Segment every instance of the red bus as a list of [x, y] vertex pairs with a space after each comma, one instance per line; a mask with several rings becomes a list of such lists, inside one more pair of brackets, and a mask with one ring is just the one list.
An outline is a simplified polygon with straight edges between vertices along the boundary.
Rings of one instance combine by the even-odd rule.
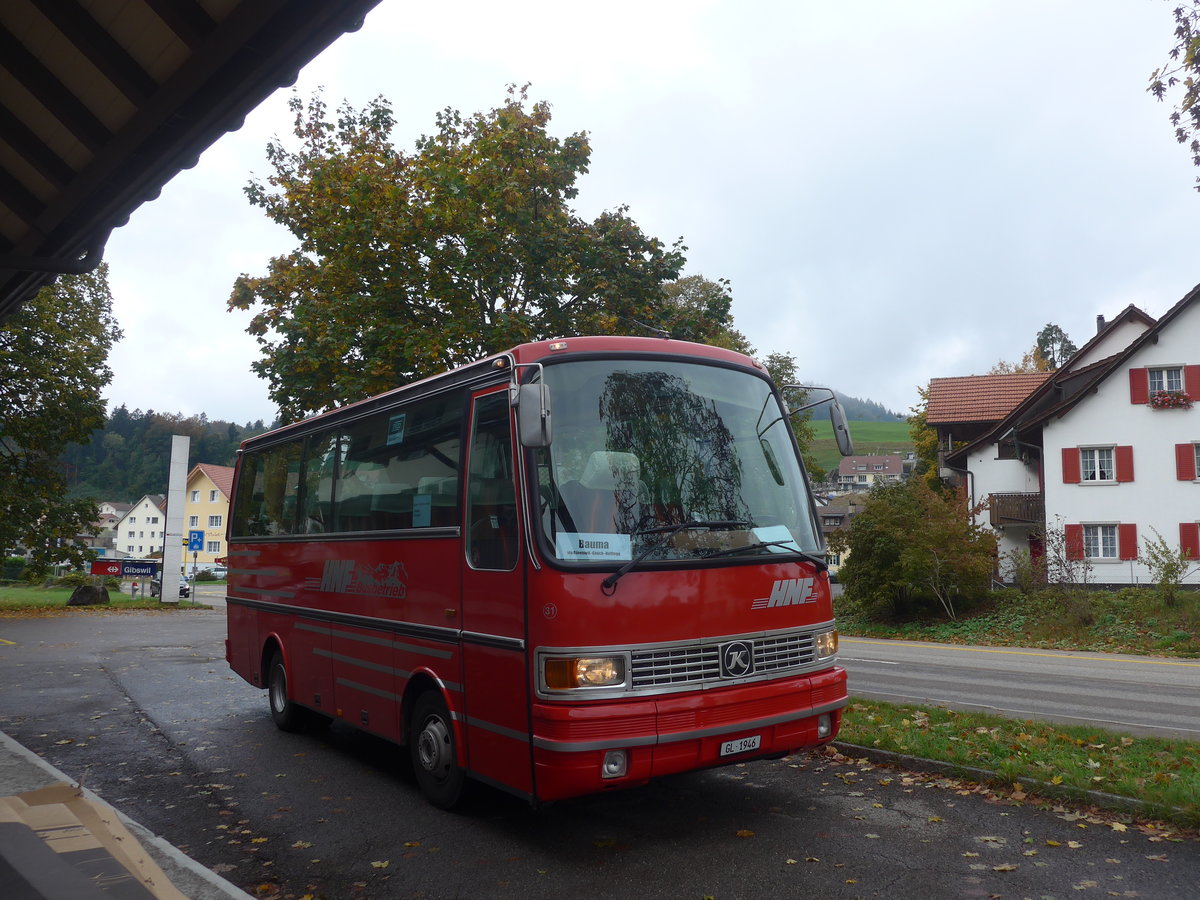
[[[583, 337], [534, 343], [250, 439], [239, 450], [228, 533], [228, 660], [234, 672], [268, 692], [271, 715], [282, 730], [336, 719], [408, 747], [418, 785], [430, 802], [446, 808], [458, 802], [468, 777], [538, 802], [642, 784], [661, 775], [788, 753], [834, 739], [847, 698], [846, 672], [836, 664], [837, 635], [816, 512], [781, 395], [760, 365], [742, 354], [682, 341], [626, 337]], [[844, 417], [834, 398], [830, 416], [849, 450]]]

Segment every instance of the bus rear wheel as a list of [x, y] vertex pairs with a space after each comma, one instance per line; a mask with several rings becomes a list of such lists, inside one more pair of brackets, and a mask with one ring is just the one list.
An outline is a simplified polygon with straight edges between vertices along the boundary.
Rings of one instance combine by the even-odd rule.
[[463, 799], [466, 779], [465, 771], [457, 764], [457, 748], [451, 719], [444, 701], [436, 691], [426, 691], [417, 698], [412, 715], [408, 742], [417, 784], [422, 793], [431, 804], [443, 809], [452, 809]]
[[305, 722], [307, 712], [288, 697], [288, 676], [282, 655], [277, 649], [272, 655], [268, 668], [267, 684], [271, 715], [274, 722], [279, 729], [288, 732], [300, 730]]

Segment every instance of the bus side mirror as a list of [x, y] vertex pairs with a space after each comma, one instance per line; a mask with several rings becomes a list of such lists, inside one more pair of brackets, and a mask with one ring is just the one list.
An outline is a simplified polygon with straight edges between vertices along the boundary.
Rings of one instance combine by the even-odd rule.
[[850, 456], [854, 454], [854, 446], [843, 407], [835, 396], [830, 405], [830, 419], [835, 439], [841, 455]]
[[528, 448], [548, 447], [551, 443], [552, 437], [550, 391], [549, 386], [541, 382], [520, 385], [518, 391], [517, 414], [519, 438], [521, 445]]

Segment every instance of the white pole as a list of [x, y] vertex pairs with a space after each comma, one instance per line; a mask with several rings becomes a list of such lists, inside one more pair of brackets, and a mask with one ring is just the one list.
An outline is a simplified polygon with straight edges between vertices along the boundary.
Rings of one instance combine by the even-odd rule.
[[190, 444], [190, 437], [183, 435], [172, 435], [167, 500], [166, 524], [162, 556], [163, 565], [160, 603], [179, 603], [180, 572], [179, 558], [174, 553], [180, 552], [183, 544], [183, 516]]

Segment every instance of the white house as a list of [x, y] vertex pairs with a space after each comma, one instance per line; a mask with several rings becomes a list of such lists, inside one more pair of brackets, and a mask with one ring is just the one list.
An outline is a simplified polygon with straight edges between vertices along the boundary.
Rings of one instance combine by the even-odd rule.
[[1111, 323], [1098, 318], [1098, 333], [1059, 370], [983, 436], [946, 456], [946, 465], [959, 474], [972, 505], [987, 501], [989, 521], [999, 537], [1001, 554], [1021, 549], [1040, 555], [1042, 529], [1062, 532], [1068, 557], [1090, 562], [1092, 582], [1113, 585], [1150, 582], [1149, 571], [1139, 559], [1147, 541], [1161, 536], [1171, 548], [1181, 548], [1200, 561], [1200, 337], [1200, 285], [1156, 321], [1136, 307], [1127, 307]]
[[127, 556], [137, 558], [148, 558], [153, 554], [162, 553], [166, 518], [166, 500], [162, 494], [144, 496], [130, 507], [116, 524], [114, 541], [115, 548]]

